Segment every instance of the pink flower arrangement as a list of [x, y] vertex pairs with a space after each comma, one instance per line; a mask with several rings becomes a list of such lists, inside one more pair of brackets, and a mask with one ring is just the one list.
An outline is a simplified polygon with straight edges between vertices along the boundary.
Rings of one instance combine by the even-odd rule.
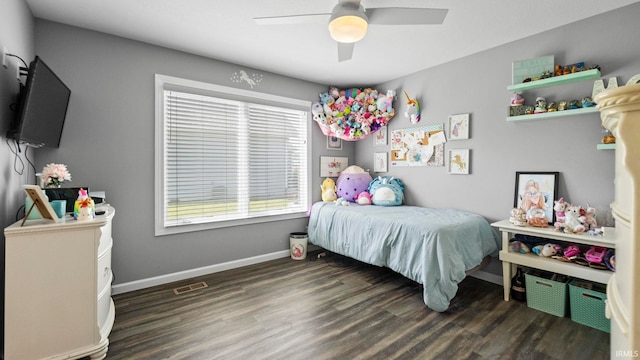
[[66, 165], [62, 164], [56, 164], [52, 163], [45, 166], [42, 171], [41, 175], [42, 183], [45, 187], [58, 187], [66, 180], [71, 181], [71, 175], [68, 171]]

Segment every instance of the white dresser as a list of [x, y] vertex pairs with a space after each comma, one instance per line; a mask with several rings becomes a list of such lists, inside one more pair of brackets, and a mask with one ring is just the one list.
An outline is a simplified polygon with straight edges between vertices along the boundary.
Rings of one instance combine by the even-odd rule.
[[640, 356], [640, 83], [602, 91], [594, 99], [601, 114], [602, 124], [616, 137], [615, 160], [615, 198], [611, 208], [616, 222], [616, 271], [609, 281], [607, 288], [607, 314], [611, 319], [611, 358], [636, 358]]
[[50, 220], [29, 220], [21, 227], [21, 221], [5, 228], [5, 299], [4, 360], [59, 359], [75, 359], [89, 356], [93, 359], [105, 359], [109, 343], [108, 336], [115, 320], [115, 310], [111, 295], [111, 284], [113, 277], [111, 269], [111, 254], [112, 246], [111, 225], [115, 210], [108, 206], [104, 215], [97, 216], [93, 221], [79, 222], [67, 216], [63, 223], [54, 223]]

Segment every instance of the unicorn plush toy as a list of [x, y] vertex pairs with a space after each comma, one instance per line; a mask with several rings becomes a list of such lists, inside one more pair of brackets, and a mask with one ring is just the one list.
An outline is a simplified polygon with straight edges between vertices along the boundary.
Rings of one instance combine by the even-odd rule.
[[405, 96], [407, 99], [407, 109], [405, 113], [405, 116], [410, 119], [411, 124], [415, 124], [420, 121], [421, 117], [420, 112], [420, 106], [417, 100], [415, 99], [410, 98], [406, 92], [405, 90], [404, 92]]

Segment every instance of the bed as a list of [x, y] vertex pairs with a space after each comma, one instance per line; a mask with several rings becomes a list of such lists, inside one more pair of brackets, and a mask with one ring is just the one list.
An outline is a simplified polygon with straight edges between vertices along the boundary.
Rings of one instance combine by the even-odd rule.
[[350, 204], [346, 207], [329, 202], [318, 202], [313, 205], [310, 215], [308, 230], [308, 241], [325, 249], [369, 264], [387, 267], [404, 276], [423, 285], [423, 298], [426, 305], [435, 311], [442, 312], [448, 309], [451, 300], [457, 292], [458, 284], [466, 277], [466, 272], [480, 265], [486, 256], [497, 256], [500, 240], [499, 236], [486, 220], [480, 215], [465, 211], [452, 209], [439, 209], [410, 206], [395, 206], [391, 207]]

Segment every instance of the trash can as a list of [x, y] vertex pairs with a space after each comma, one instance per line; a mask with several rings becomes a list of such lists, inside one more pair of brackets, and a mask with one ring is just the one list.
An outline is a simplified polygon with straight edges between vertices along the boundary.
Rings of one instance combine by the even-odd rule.
[[306, 258], [307, 248], [307, 243], [308, 237], [306, 232], [295, 232], [290, 234], [290, 248], [291, 258], [295, 260], [302, 260]]

